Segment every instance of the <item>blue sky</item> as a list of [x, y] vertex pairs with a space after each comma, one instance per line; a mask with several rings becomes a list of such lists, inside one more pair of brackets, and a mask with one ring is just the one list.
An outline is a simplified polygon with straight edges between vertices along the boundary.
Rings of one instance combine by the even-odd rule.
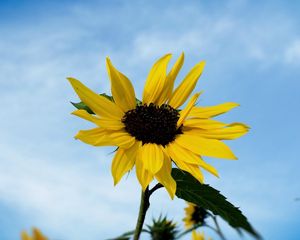
[[[70, 75], [77, 78], [96, 91], [109, 93], [109, 83], [105, 67], [105, 57], [110, 56], [115, 65], [133, 81], [137, 92], [140, 97], [146, 76], [154, 60], [166, 53], [171, 52], [175, 58], [184, 50], [187, 59], [178, 80], [198, 61], [207, 60], [206, 68], [197, 86], [197, 90], [205, 90], [198, 104], [212, 105], [228, 101], [239, 102], [241, 106], [220, 119], [228, 122], [241, 121], [251, 126], [251, 132], [245, 137], [228, 143], [239, 158], [238, 162], [207, 158], [220, 172], [220, 180], [206, 175], [206, 182], [218, 189], [243, 211], [250, 221], [266, 239], [298, 239], [300, 202], [294, 200], [300, 197], [300, 184], [298, 178], [299, 161], [297, 151], [300, 144], [299, 135], [300, 41], [300, 3], [295, 1], [200, 1], [109, 1], [0, 1], [0, 100], [2, 107], [0, 114], [0, 239], [7, 240], [19, 239], [19, 231], [35, 226], [39, 227], [52, 239], [80, 240], [85, 239], [102, 239], [115, 236], [134, 227], [139, 201], [139, 186], [135, 177], [132, 173], [115, 188], [110, 173], [110, 166], [113, 148], [93, 148], [73, 139], [79, 129], [90, 128], [89, 124], [69, 114], [73, 109], [69, 102], [78, 100], [65, 78]], [[160, 190], [153, 199], [147, 221], [161, 213], [166, 214], [178, 222], [183, 218], [184, 202], [178, 199], [171, 201], [164, 190]], [[227, 239], [239, 239], [238, 234], [222, 223]], [[215, 236], [206, 228], [207, 235]], [[244, 239], [252, 239], [246, 235]]]

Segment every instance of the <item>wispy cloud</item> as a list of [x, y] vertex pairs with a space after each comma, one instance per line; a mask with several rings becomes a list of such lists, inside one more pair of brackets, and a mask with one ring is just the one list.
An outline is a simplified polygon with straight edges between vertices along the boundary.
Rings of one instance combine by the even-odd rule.
[[299, 65], [300, 61], [300, 40], [298, 39], [297, 39], [292, 42], [293, 43], [288, 44], [287, 48], [285, 52], [285, 59], [288, 64]]
[[[17, 153], [12, 149], [5, 145], [1, 145], [1, 149], [5, 149], [5, 153], [2, 152], [1, 160], [0, 164], [2, 173], [0, 179], [0, 187], [1, 201], [13, 208], [17, 208], [27, 219], [27, 227], [35, 224], [44, 229], [53, 233], [55, 237], [66, 239], [82, 239], [82, 230], [85, 229], [91, 233], [90, 238], [95, 239], [101, 235], [109, 237], [119, 232], [110, 230], [119, 228], [124, 230], [132, 228], [135, 221], [135, 218], [129, 209], [133, 209], [137, 202], [135, 195], [138, 188], [137, 184], [131, 179], [126, 180], [126, 185], [122, 188], [112, 189], [112, 180], [108, 174], [98, 174], [103, 171], [96, 171], [93, 167], [99, 167], [99, 165], [91, 162], [91, 166], [87, 166], [87, 162], [81, 162], [75, 161], [73, 166], [66, 160], [59, 161], [42, 156], [34, 157], [24, 156], [21, 152]], [[99, 157], [106, 158], [110, 158], [102, 153]], [[120, 206], [122, 206], [123, 211], [119, 211]], [[103, 164], [107, 169], [107, 164]], [[125, 223], [124, 219], [129, 219]]]

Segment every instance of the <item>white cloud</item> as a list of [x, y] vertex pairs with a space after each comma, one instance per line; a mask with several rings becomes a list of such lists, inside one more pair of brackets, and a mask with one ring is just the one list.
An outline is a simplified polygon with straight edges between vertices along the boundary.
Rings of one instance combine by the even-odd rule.
[[290, 44], [287, 46], [285, 53], [285, 59], [288, 64], [299, 65], [300, 63], [300, 39], [296, 39], [298, 40], [295, 40]]
[[[29, 157], [21, 153], [17, 153], [12, 149], [2, 144], [0, 149], [6, 149], [1, 152], [1, 157], [0, 166], [1, 170], [0, 181], [0, 200], [9, 206], [17, 209], [25, 215], [28, 221], [28, 226], [35, 224], [46, 231], [51, 231], [57, 238], [76, 239], [83, 239], [81, 234], [82, 229], [89, 229], [89, 239], [95, 239], [103, 234], [107, 237], [112, 237], [112, 234], [117, 234], [124, 230], [132, 228], [135, 221], [135, 217], [131, 211], [138, 202], [137, 183], [130, 178], [123, 182], [122, 187], [114, 188], [112, 179], [109, 174], [102, 174], [91, 167], [86, 167], [89, 164], [96, 166], [95, 164], [86, 162], [77, 163], [72, 166], [71, 162], [60, 161], [41, 156]], [[107, 157], [103, 153], [102, 158]], [[115, 232], [110, 230], [115, 228]]]

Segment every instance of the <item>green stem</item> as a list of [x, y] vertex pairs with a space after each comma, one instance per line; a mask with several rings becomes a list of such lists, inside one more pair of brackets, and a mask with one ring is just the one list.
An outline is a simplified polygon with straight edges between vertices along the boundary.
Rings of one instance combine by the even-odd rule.
[[216, 218], [216, 216], [212, 216], [214, 222], [216, 227], [216, 231], [222, 240], [226, 240], [226, 239], [220, 228]]
[[140, 206], [139, 213], [137, 221], [136, 228], [134, 233], [134, 237], [133, 240], [139, 240], [139, 238], [141, 233], [145, 218], [146, 214], [147, 211], [150, 205], [149, 199], [150, 195], [149, 192], [149, 188], [147, 187], [145, 191], [142, 191], [141, 196]]
[[192, 227], [183, 232], [176, 237], [176, 239], [178, 239], [191, 232], [194, 230], [195, 230], [201, 226], [203, 225], [199, 224], [196, 224], [198, 225], [195, 225]]
[[222, 240], [226, 240], [226, 239], [220, 228], [216, 218], [217, 217], [211, 214], [209, 214], [212, 218], [215, 224], [216, 228], [212, 227], [209, 225], [205, 223], [206, 224], [197, 224], [183, 232], [176, 237], [176, 239], [178, 239], [202, 226], [204, 227], [205, 226], [211, 229], [217, 233], [220, 237]]

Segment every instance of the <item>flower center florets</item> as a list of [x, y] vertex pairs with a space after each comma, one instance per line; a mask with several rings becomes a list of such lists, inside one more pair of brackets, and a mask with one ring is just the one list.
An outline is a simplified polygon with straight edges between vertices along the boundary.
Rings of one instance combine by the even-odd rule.
[[143, 144], [148, 143], [152, 143], [159, 144], [164, 146], [171, 142], [175, 140], [176, 134], [182, 134], [181, 127], [177, 128], [177, 122], [179, 118], [179, 114], [177, 110], [166, 104], [159, 106], [152, 103], [148, 105], [138, 105], [135, 109], [127, 111], [121, 121], [125, 124], [125, 129], [130, 135], [134, 136], [137, 140], [142, 141]]
[[207, 211], [203, 208], [198, 206], [194, 206], [194, 212], [192, 214], [191, 218], [195, 225], [196, 224], [203, 224], [205, 219], [207, 216]]

